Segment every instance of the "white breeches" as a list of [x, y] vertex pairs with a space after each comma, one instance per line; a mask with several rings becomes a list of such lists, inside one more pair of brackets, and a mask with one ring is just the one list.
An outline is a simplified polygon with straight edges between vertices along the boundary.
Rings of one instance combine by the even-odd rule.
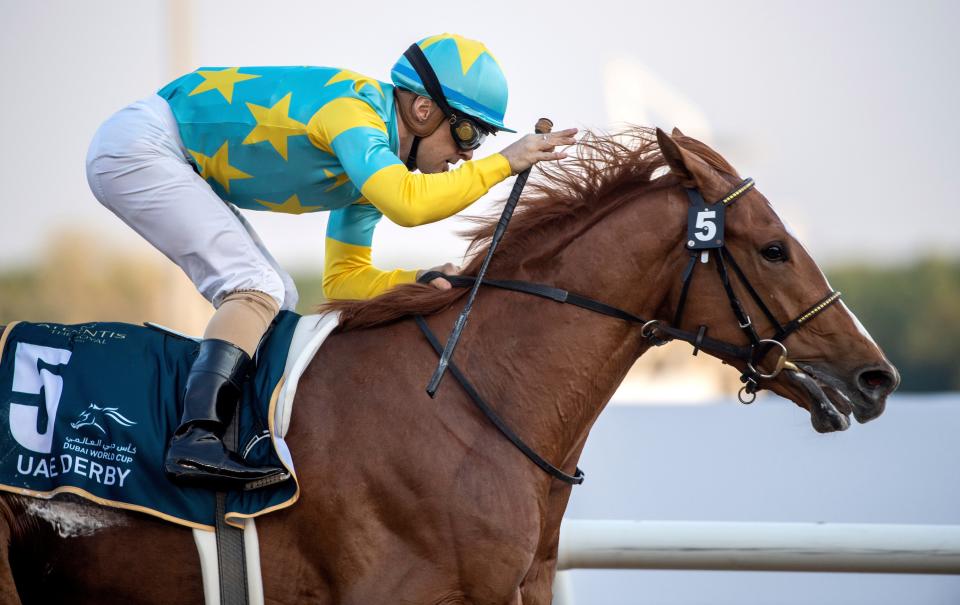
[[86, 162], [88, 183], [97, 199], [182, 269], [206, 299], [218, 308], [224, 296], [238, 290], [256, 290], [270, 294], [282, 309], [293, 310], [299, 296], [292, 279], [276, 262], [253, 229], [236, 207], [221, 199], [190, 165], [173, 115], [166, 101], [157, 95], [151, 95], [117, 112], [99, 128], [90, 146]]

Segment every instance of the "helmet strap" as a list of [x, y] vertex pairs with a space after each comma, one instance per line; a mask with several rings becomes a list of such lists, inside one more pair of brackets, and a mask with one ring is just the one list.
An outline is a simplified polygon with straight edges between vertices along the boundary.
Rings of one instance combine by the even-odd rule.
[[419, 95], [411, 91], [394, 88], [396, 110], [406, 129], [414, 136], [409, 153], [405, 163], [408, 170], [412, 171], [416, 170], [416, 159], [420, 142], [425, 137], [429, 136], [446, 121], [445, 116], [434, 124], [432, 120], [424, 124], [417, 124], [413, 115], [413, 104]]
[[448, 119], [455, 114], [449, 105], [439, 80], [436, 74], [422, 50], [418, 44], [414, 42], [404, 53], [404, 57], [406, 58], [420, 78], [422, 84], [432, 100]]
[[416, 158], [421, 137], [414, 135], [410, 151], [405, 164], [407, 169], [410, 171], [413, 171], [417, 169]]

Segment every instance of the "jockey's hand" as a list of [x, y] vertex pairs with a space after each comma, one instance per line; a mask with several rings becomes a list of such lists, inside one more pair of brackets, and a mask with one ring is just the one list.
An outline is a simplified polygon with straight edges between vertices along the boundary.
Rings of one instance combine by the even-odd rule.
[[528, 134], [501, 151], [510, 163], [512, 174], [516, 175], [539, 162], [547, 160], [558, 160], [568, 157], [565, 152], [554, 152], [555, 146], [576, 144], [574, 136], [578, 131], [575, 127], [546, 134]]
[[[460, 274], [462, 270], [460, 266], [455, 265], [451, 263], [446, 263], [443, 265], [438, 266], [425, 270], [421, 270], [417, 272], [417, 280], [425, 273], [431, 271], [437, 271], [449, 275], [456, 275]], [[448, 280], [439, 277], [430, 281], [428, 284], [440, 290], [448, 290], [452, 288], [452, 286]]]

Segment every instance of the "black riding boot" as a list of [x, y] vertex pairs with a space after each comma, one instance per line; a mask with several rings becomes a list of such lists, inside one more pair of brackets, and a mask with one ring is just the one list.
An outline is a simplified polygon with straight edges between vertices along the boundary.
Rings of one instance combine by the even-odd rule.
[[287, 473], [282, 467], [252, 467], [240, 456], [226, 448], [222, 439], [236, 408], [250, 364], [250, 357], [241, 349], [226, 341], [215, 339], [206, 339], [201, 342], [198, 355], [191, 368], [187, 381], [181, 423], [170, 442], [165, 461], [165, 472], [172, 481], [181, 484], [220, 489], [238, 489], [273, 483]]

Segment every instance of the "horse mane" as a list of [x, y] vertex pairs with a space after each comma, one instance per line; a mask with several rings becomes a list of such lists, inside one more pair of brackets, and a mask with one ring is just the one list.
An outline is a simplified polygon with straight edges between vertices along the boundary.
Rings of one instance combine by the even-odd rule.
[[[587, 132], [576, 144], [576, 156], [562, 162], [540, 163], [528, 184], [490, 266], [491, 274], [527, 262], [534, 256], [548, 258], [577, 234], [629, 201], [645, 193], [678, 184], [677, 177], [665, 171], [667, 164], [658, 147], [655, 128], [632, 127], [614, 134]], [[320, 310], [341, 312], [339, 331], [367, 328], [384, 324], [415, 314], [428, 315], [443, 311], [467, 293], [469, 289], [459, 288], [443, 291], [425, 284], [404, 284], [370, 300], [336, 300], [321, 305]], [[500, 214], [498, 210], [495, 216], [468, 218], [477, 226], [461, 234], [470, 239], [468, 251], [473, 257], [463, 270], [465, 275], [476, 275], [489, 246]], [[720, 172], [736, 175], [734, 169], [717, 153], [697, 140], [675, 133], [673, 137], [678, 144], [698, 155]], [[560, 237], [544, 238], [546, 231], [561, 233]], [[552, 246], [550, 251], [542, 250], [545, 245]]]

